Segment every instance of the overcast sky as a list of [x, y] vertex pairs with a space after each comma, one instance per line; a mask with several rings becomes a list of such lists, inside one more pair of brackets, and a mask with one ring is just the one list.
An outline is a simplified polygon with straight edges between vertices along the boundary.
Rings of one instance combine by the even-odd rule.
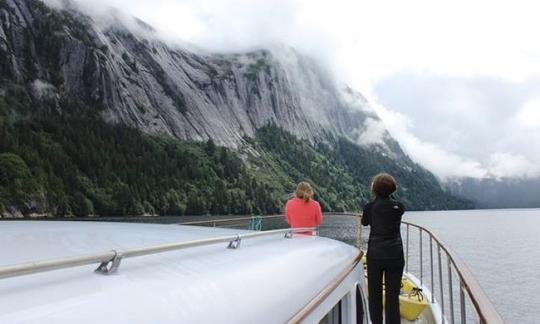
[[334, 0], [330, 1], [298, 0], [77, 0], [98, 7], [115, 6], [150, 23], [170, 41], [183, 40], [211, 50], [238, 51], [274, 43], [289, 45], [324, 62], [339, 78], [367, 96], [394, 137], [399, 141], [410, 156], [442, 178], [456, 176], [540, 176], [540, 43], [538, 39], [540, 6], [534, 1], [459, 0], [445, 1], [425, 0], [389, 1]]

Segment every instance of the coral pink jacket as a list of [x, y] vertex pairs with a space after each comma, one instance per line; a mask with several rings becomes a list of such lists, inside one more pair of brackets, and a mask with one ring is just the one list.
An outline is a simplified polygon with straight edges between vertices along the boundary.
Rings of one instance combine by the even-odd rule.
[[[285, 206], [285, 212], [286, 220], [290, 227], [294, 228], [305, 227], [314, 227], [319, 226], [322, 222], [322, 214], [320, 205], [316, 200], [311, 199], [307, 202], [299, 198], [295, 197], [288, 200]], [[313, 234], [309, 232], [304, 234]]]

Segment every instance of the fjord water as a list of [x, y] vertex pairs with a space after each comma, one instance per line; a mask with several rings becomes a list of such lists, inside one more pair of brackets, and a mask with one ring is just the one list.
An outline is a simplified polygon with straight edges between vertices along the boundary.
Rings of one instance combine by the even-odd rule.
[[[431, 231], [455, 251], [467, 265], [506, 323], [539, 323], [540, 287], [540, 209], [503, 209], [493, 210], [441, 211], [406, 212], [403, 219], [423, 226]], [[348, 217], [332, 216], [325, 219], [320, 232], [321, 236], [336, 238], [354, 245], [358, 237], [354, 218]], [[410, 229], [410, 269], [418, 275], [418, 240], [417, 231]], [[424, 235], [424, 271], [427, 271], [429, 264], [426, 257], [428, 246]], [[363, 229], [362, 234], [362, 248], [366, 248], [369, 230]], [[456, 316], [460, 316], [458, 298], [454, 289]], [[467, 318], [474, 318], [468, 306]], [[401, 226], [404, 243], [405, 241], [405, 226]], [[446, 279], [446, 270], [442, 274]], [[447, 263], [443, 258], [444, 267]], [[440, 293], [437, 289], [436, 296]]]
[[[403, 219], [423, 226], [431, 231], [457, 253], [460, 258], [465, 262], [506, 323], [539, 323], [540, 287], [540, 209], [502, 209], [492, 210], [441, 211], [406, 212]], [[350, 244], [355, 244], [358, 238], [355, 219], [350, 217], [331, 216], [325, 218], [320, 235], [339, 239]], [[418, 232], [411, 228], [410, 233], [410, 270], [418, 276]], [[424, 279], [429, 275], [428, 246], [426, 236], [424, 238]], [[369, 229], [364, 228], [362, 232], [362, 248], [366, 249]], [[459, 317], [459, 304], [456, 290], [454, 290], [455, 314]], [[467, 307], [467, 318], [473, 319], [472, 309]], [[405, 226], [402, 224], [402, 235], [405, 244]], [[439, 297], [437, 278], [435, 296]], [[447, 272], [443, 269], [443, 278], [447, 278]], [[443, 268], [447, 265], [443, 257]], [[444, 290], [448, 289], [446, 280]], [[449, 294], [445, 291], [446, 301]]]
[[449, 245], [466, 263], [503, 318], [508, 323], [538, 323], [540, 299], [540, 249], [540, 209], [507, 209], [503, 210], [487, 210], [407, 212], [404, 219], [422, 225], [430, 230]]

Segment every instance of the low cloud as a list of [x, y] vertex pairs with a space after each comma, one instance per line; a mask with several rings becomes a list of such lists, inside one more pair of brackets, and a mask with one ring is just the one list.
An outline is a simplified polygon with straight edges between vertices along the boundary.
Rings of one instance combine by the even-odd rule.
[[[540, 173], [534, 166], [540, 165], [540, 97], [540, 44], [536, 41], [540, 23], [537, 18], [536, 1], [518, 0], [512, 2], [474, 1], [459, 0], [442, 3], [417, 0], [398, 2], [386, 0], [366, 2], [354, 0], [319, 1], [315, 0], [91, 0], [75, 0], [84, 11], [98, 17], [99, 22], [106, 25], [108, 20], [102, 17], [112, 6], [129, 15], [134, 15], [154, 26], [163, 40], [183, 46], [191, 44], [214, 51], [239, 51], [276, 44], [291, 46], [327, 65], [337, 78], [365, 94], [385, 124], [369, 118], [364, 126], [369, 130], [359, 138], [363, 144], [377, 143], [383, 135], [383, 124], [401, 144], [410, 156], [442, 178], [466, 176], [479, 177], [531, 176]], [[134, 20], [127, 19], [127, 25], [138, 29]], [[44, 0], [59, 5], [64, 0]]]
[[371, 118], [367, 118], [364, 123], [363, 131], [360, 135], [357, 142], [361, 145], [372, 145], [376, 144], [380, 145], [385, 146], [384, 138], [387, 131], [385, 125], [379, 120]]
[[523, 156], [507, 153], [494, 153], [489, 160], [488, 166], [490, 173], [490, 175], [496, 178], [519, 177], [534, 177], [540, 175], [540, 165], [533, 163]]
[[465, 158], [457, 154], [450, 153], [435, 143], [421, 140], [411, 132], [411, 121], [409, 117], [403, 114], [392, 111], [373, 100], [371, 105], [377, 113], [381, 117], [380, 126], [388, 129], [393, 137], [396, 138], [405, 151], [411, 158], [425, 167], [442, 179], [464, 176], [478, 178], [486, 177], [488, 172], [479, 162]]
[[[540, 46], [536, 40], [540, 22], [537, 18], [536, 1], [522, 0], [498, 2], [483, 0], [474, 1], [458, 0], [441, 3], [418, 0], [399, 2], [389, 0], [371, 1], [343, 0], [328, 1], [316, 0], [127, 0], [74, 0], [94, 11], [112, 6], [147, 21], [168, 39], [192, 43], [211, 50], [234, 51], [276, 43], [286, 44], [325, 61], [347, 82], [356, 88], [364, 91], [375, 81], [403, 70], [425, 71], [453, 76], [474, 76], [481, 75], [510, 80], [525, 80], [540, 75]], [[63, 0], [45, 0], [59, 2]]]
[[94, 26], [103, 31], [113, 28], [119, 28], [126, 29], [138, 37], [149, 39], [154, 39], [166, 42], [170, 44], [186, 47], [192, 47], [192, 44], [184, 42], [180, 38], [176, 38], [173, 43], [167, 38], [165, 34], [157, 30], [151, 25], [137, 17], [132, 15], [124, 8], [112, 6], [104, 1], [98, 0], [95, 3], [82, 0], [42, 0], [51, 7], [60, 10], [78, 11], [91, 17], [94, 23]]
[[[393, 121], [388, 124], [389, 129], [412, 157], [442, 178], [459, 177], [463, 176], [479, 178], [484, 177], [502, 178], [507, 177], [534, 177], [540, 175], [540, 151], [535, 143], [540, 143], [540, 105], [536, 95], [540, 92], [540, 81], [521, 82], [517, 83], [484, 77], [470, 78], [460, 78], [427, 74], [401, 73], [381, 80], [375, 87], [376, 96], [372, 99], [381, 101], [378, 111], [385, 121]], [[400, 110], [401, 114], [393, 114], [384, 107]]]
[[519, 111], [516, 116], [517, 123], [527, 128], [534, 129], [540, 128], [540, 98], [534, 98], [533, 100], [527, 101]]

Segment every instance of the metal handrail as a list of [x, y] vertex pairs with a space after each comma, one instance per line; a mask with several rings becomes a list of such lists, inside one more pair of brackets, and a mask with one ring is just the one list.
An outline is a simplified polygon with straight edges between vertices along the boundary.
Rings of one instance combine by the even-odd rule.
[[[224, 219], [206, 220], [202, 220], [182, 222], [176, 223], [179, 225], [186, 225], [217, 224], [224, 223], [234, 221], [248, 221], [252, 219], [252, 216], [242, 216], [240, 217], [233, 217]], [[360, 213], [340, 212], [333, 212], [329, 214], [323, 214], [326, 216], [332, 215], [341, 216], [351, 216], [360, 217], [361, 215]], [[258, 216], [262, 219], [268, 219], [285, 218], [285, 214], [273, 214], [271, 215], [264, 215]]]
[[[408, 271], [409, 239], [409, 227], [414, 227], [419, 230], [420, 254], [420, 276], [421, 286], [423, 283], [423, 262], [422, 231], [429, 235], [430, 245], [435, 242], [438, 253], [440, 291], [442, 316], [444, 317], [444, 307], [443, 284], [441, 255], [439, 251], [443, 250], [447, 257], [450, 318], [452, 324], [454, 323], [454, 303], [452, 289], [452, 267], [458, 275], [460, 290], [460, 319], [462, 324], [466, 323], [464, 292], [466, 293], [474, 308], [478, 317], [480, 323], [498, 324], [504, 321], [467, 266], [448, 245], [429, 230], [422, 226], [409, 221], [402, 221], [406, 226], [406, 271]], [[360, 217], [362, 215], [355, 213], [333, 213], [330, 215], [336, 215]], [[431, 272], [431, 276], [433, 276], [433, 254], [430, 252]], [[433, 303], [434, 293], [433, 278], [431, 281], [432, 301]], [[441, 322], [445, 323], [445, 318]]]
[[[460, 317], [461, 323], [466, 323], [465, 308], [465, 292], [472, 304], [478, 316], [480, 323], [487, 323], [492, 324], [504, 323], [504, 321], [491, 302], [466, 265], [449, 246], [429, 230], [417, 224], [407, 221], [402, 221], [406, 226], [406, 271], [409, 270], [409, 230], [411, 226], [419, 230], [420, 240], [420, 285], [427, 284], [424, 280], [423, 265], [423, 231], [429, 236], [430, 275], [431, 291], [431, 302], [434, 302], [435, 289], [434, 282], [433, 249], [433, 243], [435, 243], [435, 249], [438, 255], [438, 270], [440, 297], [440, 304], [443, 318], [445, 313], [445, 308], [443, 278], [443, 267], [441, 255], [441, 250], [446, 254], [448, 271], [449, 307], [450, 322], [454, 324], [454, 308], [452, 276], [452, 267], [458, 275], [460, 292], [459, 296], [460, 308]], [[344, 212], [345, 213], [328, 213], [324, 216], [346, 216], [361, 217], [361, 214]], [[284, 217], [284, 215], [269, 215], [262, 218], [273, 218]], [[213, 221], [202, 221], [197, 224], [203, 224]], [[228, 220], [216, 220], [224, 222]], [[441, 320], [444, 324], [445, 319]]]
[[[472, 273], [466, 265], [461, 259], [448, 245], [429, 230], [417, 224], [407, 221], [402, 221], [407, 227], [407, 232], [409, 226], [417, 228], [420, 232], [424, 232], [429, 235], [430, 239], [436, 243], [438, 253], [440, 292], [442, 310], [444, 314], [442, 274], [442, 266], [440, 254], [441, 249], [446, 255], [448, 264], [449, 294], [449, 304], [450, 309], [451, 323], [454, 323], [452, 284], [452, 267], [459, 277], [460, 293], [460, 298], [461, 322], [465, 324], [466, 320], [464, 314], [465, 308], [463, 292], [465, 292], [472, 303], [479, 318], [480, 323], [487, 323], [491, 324], [504, 323], [504, 321], [493, 305], [490, 300], [474, 277]], [[433, 256], [430, 252], [431, 269], [433, 269]], [[423, 269], [423, 259], [420, 259], [420, 268]], [[434, 294], [432, 289], [432, 300]]]
[[[440, 254], [441, 249], [445, 253], [447, 258], [450, 318], [452, 324], [454, 323], [454, 304], [452, 288], [452, 267], [458, 275], [460, 290], [460, 317], [461, 323], [466, 323], [464, 292], [466, 293], [474, 307], [480, 323], [498, 324], [504, 321], [467, 266], [451, 248], [438, 237], [429, 230], [422, 226], [409, 221], [402, 221], [406, 226], [406, 251], [407, 255], [406, 262], [406, 268], [408, 272], [409, 238], [409, 227], [414, 227], [419, 230], [420, 258], [420, 278], [421, 286], [423, 283], [423, 259], [422, 232], [424, 232], [429, 236], [430, 242], [430, 246], [434, 241], [439, 252], [438, 258], [439, 266], [439, 277], [441, 297], [441, 307], [444, 317], [444, 303], [443, 288], [442, 265]], [[350, 213], [331, 213], [335, 215], [362, 217], [360, 214]], [[431, 272], [431, 276], [433, 276], [433, 254], [430, 252]], [[433, 279], [431, 279], [432, 303], [434, 298], [433, 285]]]
[[[242, 221], [251, 220], [253, 216], [246, 216], [242, 217], [235, 217], [223, 219], [212, 220], [192, 221], [176, 223], [179, 225], [191, 225], [212, 224], [219, 224], [234, 221]], [[268, 215], [260, 216], [261, 219], [282, 218], [286, 216], [282, 214], [277, 214], [275, 215]]]
[[343, 281], [356, 267], [359, 263], [363, 256], [363, 251], [359, 250], [355, 257], [349, 265], [345, 268], [326, 286], [308, 303], [297, 313], [287, 322], [288, 324], [299, 323], [306, 319], [316, 308], [318, 306], [337, 288]]
[[220, 243], [229, 242], [228, 248], [238, 248], [242, 239], [254, 238], [285, 233], [285, 237], [290, 238], [293, 233], [312, 231], [317, 229], [313, 227], [306, 227], [304, 228], [293, 228], [254, 232], [250, 232], [213, 238], [195, 240], [141, 247], [122, 250], [114, 250], [80, 256], [38, 261], [0, 267], [0, 279], [14, 277], [68, 268], [100, 263], [95, 272], [106, 274], [116, 272], [122, 259], [166, 252], [176, 250], [215, 244]]

